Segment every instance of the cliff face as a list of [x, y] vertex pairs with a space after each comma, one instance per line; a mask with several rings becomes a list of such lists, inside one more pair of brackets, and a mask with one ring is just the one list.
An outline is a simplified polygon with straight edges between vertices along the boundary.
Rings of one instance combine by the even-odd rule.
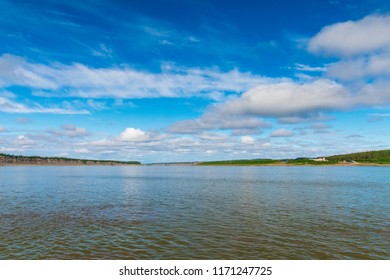
[[70, 158], [53, 158], [39, 157], [17, 156], [0, 154], [0, 165], [124, 165], [141, 164], [135, 161], [127, 162], [99, 160], [72, 159]]

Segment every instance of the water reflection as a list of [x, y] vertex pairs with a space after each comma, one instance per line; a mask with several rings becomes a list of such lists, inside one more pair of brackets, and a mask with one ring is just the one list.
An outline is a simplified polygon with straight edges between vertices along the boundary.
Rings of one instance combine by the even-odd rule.
[[0, 259], [388, 259], [390, 244], [389, 168], [358, 167], [167, 167], [148, 166], [144, 167], [0, 167]]

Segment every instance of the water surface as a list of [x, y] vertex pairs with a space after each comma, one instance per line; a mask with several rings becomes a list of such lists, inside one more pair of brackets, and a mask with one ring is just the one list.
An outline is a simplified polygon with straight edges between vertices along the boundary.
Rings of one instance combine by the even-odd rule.
[[263, 166], [255, 167], [135, 166], [35, 167], [0, 167], [0, 259], [390, 259], [390, 167], [338, 167], [334, 166], [294, 167]]

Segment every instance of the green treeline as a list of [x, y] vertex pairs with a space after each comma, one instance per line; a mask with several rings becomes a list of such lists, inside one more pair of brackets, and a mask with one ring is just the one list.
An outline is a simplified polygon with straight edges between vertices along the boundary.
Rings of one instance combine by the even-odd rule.
[[270, 164], [274, 164], [279, 162], [278, 160], [268, 159], [244, 159], [242, 160], [233, 160], [219, 161], [215, 161], [201, 162], [196, 165], [255, 165]]
[[110, 165], [119, 164], [139, 165], [141, 163], [137, 161], [126, 161], [104, 160], [80, 159], [71, 158], [63, 157], [52, 157], [30, 156], [15, 155], [0, 153], [0, 162], [7, 163], [50, 163], [54, 164], [57, 163], [81, 163], [86, 165], [89, 164], [106, 164]]
[[341, 163], [352, 163], [375, 164], [390, 164], [390, 150], [381, 150], [379, 151], [373, 151], [331, 156], [325, 157], [325, 161], [317, 161], [310, 158], [282, 159], [284, 160], [264, 159], [249, 159], [233, 160], [217, 161], [201, 162], [196, 165], [255, 165], [276, 164], [299, 165], [329, 165]]
[[[284, 160], [266, 159], [251, 159], [229, 160], [219, 161], [197, 162], [193, 165], [268, 165], [266, 164], [281, 165], [329, 165], [341, 163], [353, 164], [357, 163], [368, 164], [390, 164], [390, 150], [380, 150], [378, 151], [372, 151], [338, 155], [324, 157], [325, 161], [320, 161], [309, 158], [283, 159]], [[141, 163], [137, 161], [126, 161], [104, 160], [80, 159], [61, 157], [51, 157], [29, 156], [13, 155], [0, 153], [0, 165], [5, 164], [47, 164], [51, 165], [62, 164], [97, 165], [140, 165]]]
[[328, 160], [324, 161], [315, 161], [311, 159], [307, 158], [298, 158], [296, 159], [290, 159], [285, 161], [286, 164], [297, 165], [303, 165], [307, 164], [314, 165], [328, 165], [337, 164], [338, 162], [339, 161], [333, 160], [329, 160], [331, 159], [325, 158]]
[[390, 150], [381, 150], [377, 151], [372, 151], [355, 153], [342, 155], [337, 155], [326, 157], [328, 160], [337, 161], [354, 161], [364, 163], [369, 163], [386, 164], [390, 164]]

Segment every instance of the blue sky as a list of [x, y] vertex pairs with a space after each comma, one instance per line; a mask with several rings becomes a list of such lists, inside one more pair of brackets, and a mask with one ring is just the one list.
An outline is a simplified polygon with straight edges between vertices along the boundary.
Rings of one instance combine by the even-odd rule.
[[185, 1], [181, 0], [151, 1], [12, 1], [0, 0], [0, 152], [15, 154], [129, 160], [145, 162], [208, 160], [240, 158], [284, 158], [326, 155], [389, 148], [390, 136], [390, 2], [378, 0], [346, 1], [218, 1]]

